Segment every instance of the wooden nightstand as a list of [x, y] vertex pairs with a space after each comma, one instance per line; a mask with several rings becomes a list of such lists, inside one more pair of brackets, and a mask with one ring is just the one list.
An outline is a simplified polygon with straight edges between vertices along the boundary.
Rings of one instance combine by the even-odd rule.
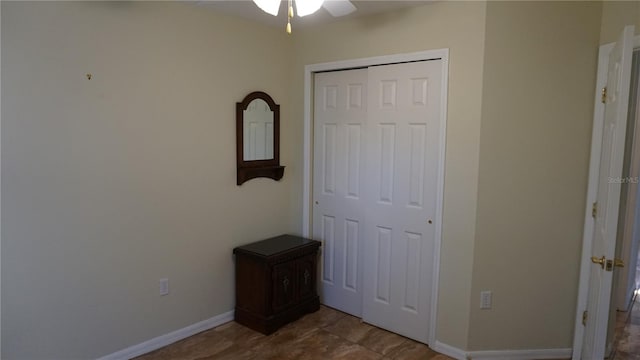
[[316, 279], [318, 250], [321, 242], [292, 235], [282, 235], [275, 237], [238, 247], [233, 250], [236, 257], [236, 296], [235, 321], [257, 331], [269, 335], [285, 324], [295, 320], [307, 313], [314, 312], [319, 309], [319, 298], [317, 294], [317, 283]]

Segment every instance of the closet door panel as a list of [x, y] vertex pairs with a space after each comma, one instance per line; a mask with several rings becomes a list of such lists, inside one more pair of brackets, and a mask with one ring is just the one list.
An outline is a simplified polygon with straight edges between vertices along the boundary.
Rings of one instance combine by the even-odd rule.
[[361, 251], [364, 208], [363, 203], [365, 138], [366, 115], [367, 69], [345, 71], [315, 74], [314, 116], [314, 135], [313, 238], [323, 242], [321, 264], [320, 289], [321, 303], [357, 316], [361, 316], [362, 298], [362, 264]]
[[422, 342], [427, 342], [429, 328], [434, 256], [435, 225], [434, 221], [436, 208], [439, 150], [441, 78], [441, 62], [438, 60], [370, 67], [368, 71], [368, 105], [366, 155], [365, 221], [363, 250], [364, 258], [363, 319], [367, 322]]

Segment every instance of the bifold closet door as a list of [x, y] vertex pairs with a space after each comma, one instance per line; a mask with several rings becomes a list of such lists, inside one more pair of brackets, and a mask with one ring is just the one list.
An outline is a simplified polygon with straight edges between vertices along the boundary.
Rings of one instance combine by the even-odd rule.
[[364, 207], [363, 202], [364, 180], [364, 130], [367, 113], [367, 69], [359, 69], [315, 74], [314, 122], [313, 237], [323, 242], [321, 249], [320, 296], [323, 304], [360, 317], [362, 312], [362, 258], [360, 250], [362, 240]]
[[422, 342], [427, 342], [429, 333], [431, 298], [434, 272], [434, 261], [435, 222], [438, 180], [438, 163], [440, 156], [441, 70], [441, 60], [417, 62], [370, 67], [368, 73], [368, 94], [366, 176], [365, 227], [363, 245], [364, 264], [363, 319], [367, 322]]

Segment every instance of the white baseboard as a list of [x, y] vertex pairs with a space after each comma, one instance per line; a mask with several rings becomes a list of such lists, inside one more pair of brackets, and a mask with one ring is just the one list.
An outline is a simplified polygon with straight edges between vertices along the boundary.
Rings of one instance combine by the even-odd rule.
[[472, 351], [468, 352], [441, 342], [435, 340], [435, 344], [431, 348], [440, 353], [458, 360], [531, 360], [554, 359], [570, 359], [572, 355], [572, 348], [547, 349], [513, 350]]
[[551, 359], [570, 359], [572, 355], [572, 348], [561, 348], [559, 349], [542, 349], [520, 350], [509, 350], [487, 351], [472, 351], [467, 353], [467, 358], [474, 360], [528, 360]]
[[121, 350], [97, 359], [99, 360], [119, 360], [130, 359], [147, 353], [206, 330], [213, 328], [228, 322], [234, 320], [234, 310], [224, 313], [163, 335], [157, 337], [144, 342]]
[[467, 360], [467, 356], [466, 352], [462, 350], [444, 343], [440, 342], [436, 340], [434, 344], [430, 347], [435, 351], [453, 358], [459, 360]]

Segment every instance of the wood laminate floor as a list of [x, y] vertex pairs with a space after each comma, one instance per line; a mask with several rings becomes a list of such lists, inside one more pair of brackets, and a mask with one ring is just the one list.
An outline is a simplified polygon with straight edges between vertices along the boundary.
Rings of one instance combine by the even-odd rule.
[[166, 360], [170, 359], [191, 360], [259, 360], [266, 359], [281, 360], [294, 359], [298, 360], [349, 359], [367, 360], [372, 359], [415, 360], [453, 360], [432, 350], [428, 346], [364, 323], [357, 318], [321, 305], [319, 312], [309, 314], [268, 336], [256, 332], [234, 322], [229, 323], [193, 336], [137, 358], [139, 360]]

